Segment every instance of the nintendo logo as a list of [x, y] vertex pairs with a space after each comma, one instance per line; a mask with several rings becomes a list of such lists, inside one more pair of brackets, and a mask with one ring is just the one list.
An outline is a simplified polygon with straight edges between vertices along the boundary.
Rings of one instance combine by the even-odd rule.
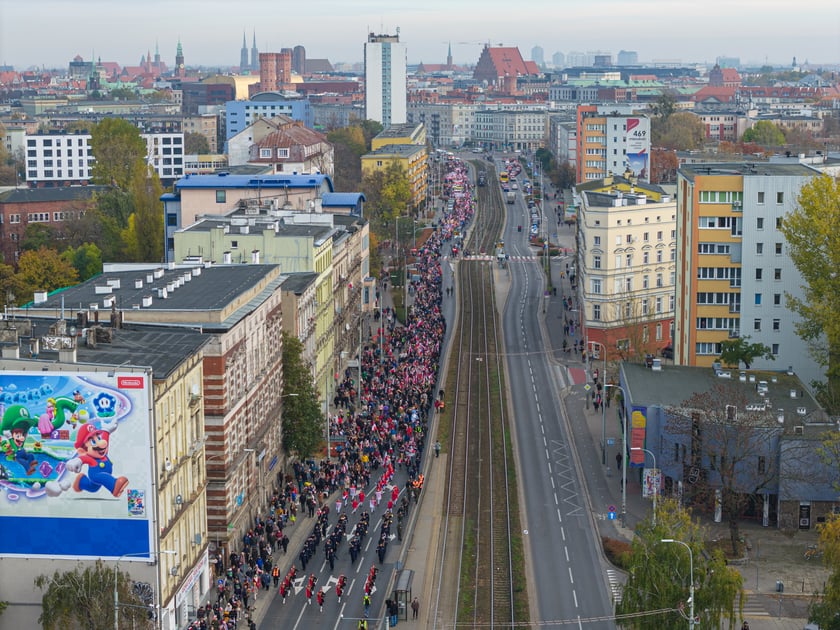
[[121, 389], [142, 389], [144, 386], [144, 377], [140, 376], [121, 376], [117, 378], [117, 386]]

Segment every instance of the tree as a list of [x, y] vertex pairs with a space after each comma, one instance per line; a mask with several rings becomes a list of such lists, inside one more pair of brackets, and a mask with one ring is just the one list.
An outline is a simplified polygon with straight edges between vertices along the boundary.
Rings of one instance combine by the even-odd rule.
[[119, 188], [126, 188], [137, 168], [145, 171], [145, 160], [147, 152], [146, 142], [141, 136], [138, 128], [126, 120], [117, 118], [106, 118], [94, 126], [91, 132], [91, 149], [95, 159], [92, 171], [94, 183], [115, 186]]
[[698, 505], [719, 508], [728, 524], [733, 555], [738, 557], [740, 553], [740, 534], [739, 521], [747, 510], [757, 505], [776, 483], [778, 475], [777, 440], [783, 431], [772, 410], [753, 411], [746, 408], [755, 401], [746, 400], [744, 388], [729, 383], [715, 383], [710, 390], [696, 393], [676, 408], [669, 409], [666, 426], [671, 442], [662, 444], [663, 453], [682, 444], [691, 455], [685, 463], [687, 472], [685, 490], [686, 498]]
[[102, 272], [103, 267], [101, 251], [97, 246], [91, 243], [85, 243], [76, 248], [70, 247], [61, 254], [62, 258], [76, 269], [79, 276], [80, 281], [84, 282], [90, 278]]
[[774, 361], [775, 357], [772, 353], [770, 348], [764, 344], [758, 343], [749, 343], [750, 336], [724, 340], [722, 343], [722, 351], [720, 357], [720, 361], [724, 365], [738, 368], [741, 362], [745, 364], [745, 369], [749, 370], [752, 362], [757, 358], [761, 358]]
[[659, 148], [652, 148], [651, 153], [651, 173], [650, 182], [655, 184], [668, 183], [672, 183], [676, 181], [676, 174], [679, 167], [679, 162], [675, 151]]
[[[744, 598], [742, 577], [737, 570], [728, 566], [720, 550], [710, 551], [704, 547], [705, 532], [691, 517], [690, 511], [682, 509], [674, 499], [665, 499], [658, 505], [656, 526], [649, 520], [639, 523], [627, 562], [628, 578], [623, 590], [621, 602], [617, 606], [617, 614], [635, 615], [622, 620], [622, 627], [647, 630], [670, 630], [685, 623], [683, 619], [688, 613], [689, 584], [694, 581], [695, 614], [700, 616], [700, 627], [719, 627], [722, 619], [728, 619], [731, 627], [742, 609]], [[690, 547], [692, 556], [681, 544], [660, 542], [666, 538], [684, 542]], [[640, 615], [644, 611], [662, 611], [658, 614]], [[690, 571], [693, 558], [693, 576]]]
[[665, 121], [674, 113], [676, 112], [677, 96], [676, 92], [669, 90], [665, 90], [657, 98], [651, 109], [654, 115]]
[[556, 166], [553, 170], [549, 172], [549, 178], [552, 183], [558, 190], [562, 190], [570, 188], [575, 185], [576, 175], [575, 169], [568, 160], [567, 160]]
[[806, 342], [812, 354], [826, 369], [826, 382], [822, 388], [820, 401], [830, 414], [840, 413], [840, 316], [840, 275], [833, 272], [840, 267], [840, 182], [825, 175], [813, 179], [801, 189], [796, 209], [783, 218], [781, 230], [786, 239], [788, 253], [800, 275], [803, 294], [802, 298], [786, 294], [787, 304], [800, 318], [795, 327], [797, 334]]
[[406, 214], [407, 205], [411, 197], [411, 189], [405, 171], [398, 162], [391, 162], [383, 170], [375, 170], [366, 174], [362, 182], [361, 189], [366, 198], [366, 215], [370, 223], [372, 231], [377, 235], [380, 241], [389, 239], [395, 225], [396, 217]]
[[366, 153], [368, 146], [364, 131], [361, 126], [350, 126], [330, 131], [327, 136], [327, 140], [334, 146], [334, 157], [335, 161], [333, 182], [336, 191], [357, 191], [362, 180], [360, 157]]
[[114, 580], [116, 574], [119, 603], [119, 617], [125, 627], [144, 627], [149, 617], [148, 604], [140, 599], [134, 592], [133, 583], [128, 575], [120, 571], [114, 571], [98, 558], [94, 565], [80, 566], [71, 571], [55, 572], [52, 576], [40, 575], [35, 580], [35, 586], [43, 591], [42, 602], [42, 613], [39, 620], [45, 630], [57, 630], [65, 628], [84, 628], [88, 630], [107, 630], [114, 627], [114, 601], [111, 595], [114, 589]]
[[830, 571], [829, 577], [825, 584], [823, 593], [819, 599], [811, 604], [810, 612], [810, 619], [818, 624], [820, 629], [831, 630], [840, 630], [840, 587], [840, 517], [834, 515], [829, 517], [825, 523], [818, 524], [819, 544], [823, 552], [823, 562]]
[[184, 136], [184, 150], [186, 154], [208, 154], [210, 150], [209, 142], [205, 136], [199, 133], [191, 132], [186, 132]]
[[651, 141], [654, 146], [675, 150], [694, 150], [702, 147], [705, 141], [705, 129], [699, 117], [689, 112], [676, 112], [666, 117], [659, 116], [651, 119]]
[[50, 292], [56, 289], [76, 284], [78, 280], [78, 274], [75, 268], [60, 256], [55, 250], [43, 247], [36, 251], [26, 251], [21, 253], [18, 263], [18, 272], [15, 278], [18, 286], [17, 296], [25, 302], [29, 300], [35, 291], [45, 291]]
[[144, 169], [135, 171], [130, 182], [129, 192], [133, 201], [134, 212], [129, 218], [129, 224], [122, 234], [124, 243], [128, 252], [129, 260], [139, 262], [161, 262], [163, 258], [164, 235], [163, 220], [163, 205], [160, 200], [163, 190], [159, 178], [156, 173]]
[[86, 212], [75, 221], [69, 222], [64, 226], [65, 237], [67, 245], [72, 248], [77, 248], [87, 243], [95, 245], [101, 252], [101, 260], [117, 261], [121, 260], [125, 250], [122, 240], [120, 227], [113, 217], [102, 212], [97, 206]]
[[317, 448], [325, 439], [325, 421], [315, 389], [311, 366], [303, 360], [303, 345], [296, 337], [284, 331], [283, 336], [284, 403], [282, 421], [283, 445], [286, 453], [295, 453], [301, 459], [305, 459], [314, 454]]
[[753, 142], [763, 147], [768, 148], [782, 146], [785, 142], [785, 136], [781, 129], [773, 123], [769, 121], [758, 121], [753, 127], [745, 131], [742, 138], [744, 142]]
[[26, 251], [38, 250], [42, 247], [57, 249], [60, 237], [59, 230], [55, 227], [45, 223], [34, 222], [27, 224], [21, 243], [21, 250]]

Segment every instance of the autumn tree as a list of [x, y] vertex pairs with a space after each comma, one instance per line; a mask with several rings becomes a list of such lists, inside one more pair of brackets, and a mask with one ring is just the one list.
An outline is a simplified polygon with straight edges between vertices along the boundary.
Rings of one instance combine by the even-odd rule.
[[335, 160], [333, 181], [335, 190], [348, 192], [358, 190], [362, 179], [360, 158], [367, 152], [367, 143], [364, 131], [361, 126], [350, 126], [330, 131], [327, 135], [327, 140], [334, 146], [334, 160]]
[[136, 262], [161, 262], [163, 258], [164, 235], [163, 230], [163, 205], [160, 200], [163, 190], [157, 174], [147, 169], [134, 171], [130, 184], [129, 192], [133, 201], [134, 212], [130, 215], [128, 224], [122, 234], [122, 240], [125, 246], [128, 260]]
[[92, 171], [92, 178], [94, 183], [126, 188], [131, 180], [132, 174], [139, 169], [145, 171], [147, 148], [145, 140], [141, 137], [139, 129], [126, 120], [118, 118], [105, 118], [94, 126], [91, 132], [91, 149], [95, 159]]
[[575, 167], [567, 160], [559, 164], [556, 164], [555, 168], [549, 171], [549, 178], [552, 183], [558, 190], [562, 190], [570, 188], [575, 185], [576, 175]]
[[705, 141], [705, 129], [700, 118], [692, 113], [677, 111], [666, 117], [656, 116], [651, 119], [651, 145], [673, 150], [693, 150], [701, 148]]
[[745, 364], [745, 369], [749, 370], [752, 363], [756, 358], [762, 358], [766, 360], [774, 360], [775, 356], [772, 353], [770, 348], [764, 344], [758, 343], [749, 343], [750, 336], [724, 340], [722, 343], [722, 348], [720, 360], [723, 365], [739, 368], [741, 362]]
[[206, 137], [200, 133], [192, 132], [186, 132], [184, 135], [184, 148], [185, 154], [208, 154], [210, 151], [210, 146]]
[[833, 515], [828, 518], [825, 523], [818, 524], [819, 544], [823, 552], [823, 563], [830, 571], [829, 577], [819, 598], [810, 606], [810, 619], [818, 624], [819, 628], [829, 630], [840, 630], [840, 587], [840, 517]]
[[772, 122], [768, 121], [757, 121], [753, 127], [745, 131], [742, 138], [744, 142], [752, 142], [766, 148], [782, 146], [785, 142], [785, 136], [782, 130]]
[[760, 399], [751, 400], [746, 397], [746, 388], [734, 383], [718, 382], [706, 391], [696, 393], [679, 406], [668, 410], [667, 432], [672, 443], [661, 446], [664, 453], [682, 444], [690, 454], [685, 463], [686, 497], [696, 504], [720, 508], [729, 528], [732, 551], [737, 557], [740, 553], [740, 520], [751, 507], [755, 507], [761, 496], [772, 489], [778, 477], [778, 469], [775, 442], [783, 431], [783, 427], [778, 423], [773, 410], [752, 410]]
[[35, 580], [35, 586], [42, 591], [42, 611], [39, 622], [45, 630], [58, 630], [66, 628], [85, 628], [89, 630], [106, 630], [114, 627], [114, 599], [112, 595], [116, 576], [118, 597], [120, 605], [118, 619], [124, 622], [123, 627], [142, 628], [148, 624], [150, 609], [149, 604], [136, 594], [132, 580], [126, 573], [113, 570], [98, 558], [94, 565], [78, 566], [73, 571], [55, 572], [52, 576], [40, 575]]
[[[14, 157], [6, 147], [4, 142], [0, 142], [0, 186], [17, 185], [16, 165]], [[0, 138], [5, 138], [6, 134], [5, 126], [0, 121]]]
[[781, 230], [787, 241], [787, 251], [801, 277], [802, 298], [787, 294], [787, 304], [799, 317], [794, 329], [808, 346], [812, 354], [826, 370], [826, 382], [819, 388], [818, 396], [822, 405], [832, 414], [840, 413], [840, 316], [840, 275], [833, 272], [840, 267], [840, 182], [825, 175], [813, 179], [801, 189], [796, 209], [783, 218]]
[[676, 174], [679, 167], [679, 162], [675, 151], [656, 147], [651, 149], [651, 173], [650, 182], [655, 184], [672, 183], [676, 181]]
[[372, 230], [376, 233], [381, 240], [388, 240], [390, 231], [396, 228], [396, 217], [406, 214], [411, 196], [410, 182], [404, 169], [397, 161], [392, 161], [383, 169], [374, 170], [365, 175], [361, 188], [367, 200], [366, 205], [366, 215], [370, 222]]
[[74, 221], [68, 222], [64, 226], [64, 234], [68, 247], [77, 248], [87, 243], [95, 245], [101, 252], [101, 260], [116, 261], [122, 260], [125, 250], [122, 240], [121, 228], [114, 217], [101, 211], [97, 206], [85, 212], [81, 217]]
[[325, 420], [315, 389], [311, 366], [304, 360], [302, 343], [295, 336], [283, 332], [283, 367], [284, 375], [282, 430], [283, 447], [287, 454], [294, 453], [301, 459], [306, 459], [315, 453], [318, 446], [326, 439]]
[[18, 263], [18, 272], [15, 278], [18, 288], [18, 297], [25, 302], [30, 300], [34, 291], [51, 291], [76, 284], [78, 280], [78, 274], [75, 268], [60, 256], [55, 250], [43, 247], [38, 250], [21, 252]]
[[[638, 524], [626, 566], [629, 575], [615, 613], [629, 617], [622, 619], [622, 627], [644, 630], [670, 630], [683, 624], [689, 610], [689, 585], [694, 582], [695, 614], [700, 616], [700, 627], [719, 628], [721, 620], [726, 619], [733, 626], [742, 609], [744, 600], [743, 579], [737, 570], [728, 566], [721, 551], [707, 549], [704, 541], [707, 534], [697, 521], [692, 520], [690, 511], [682, 509], [677, 501], [665, 498], [658, 506], [656, 524], [647, 519]], [[691, 550], [691, 556], [683, 545], [675, 543], [662, 543], [663, 538], [684, 542]], [[691, 575], [692, 559], [694, 571]]]

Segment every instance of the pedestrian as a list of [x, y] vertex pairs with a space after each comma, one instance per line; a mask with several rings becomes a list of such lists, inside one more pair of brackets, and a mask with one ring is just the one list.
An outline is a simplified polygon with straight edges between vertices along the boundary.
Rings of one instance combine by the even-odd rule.
[[419, 608], [420, 608], [419, 601], [417, 597], [416, 597], [412, 600], [411, 604], [412, 612], [412, 619], [416, 619], [418, 618]]
[[434, 446], [435, 454], [435, 458], [439, 457], [440, 452], [441, 448], [441, 445], [439, 441], [436, 441]]
[[615, 459], [616, 459], [617, 470], [621, 471], [622, 458], [622, 454], [619, 452], [620, 453], [616, 453]]
[[748, 621], [745, 620], [742, 625], [741, 630], [750, 630], [750, 627]]
[[365, 619], [369, 617], [369, 612], [371, 604], [370, 595], [366, 593], [363, 597], [364, 615]]

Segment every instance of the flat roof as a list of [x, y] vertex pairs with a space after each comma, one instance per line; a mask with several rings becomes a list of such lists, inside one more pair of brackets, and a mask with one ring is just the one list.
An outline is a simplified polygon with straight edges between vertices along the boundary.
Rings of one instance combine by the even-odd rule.
[[282, 291], [289, 291], [298, 295], [302, 294], [304, 290], [310, 286], [316, 281], [318, 274], [313, 272], [298, 272], [288, 274], [282, 286]]
[[692, 182], [696, 176], [715, 176], [738, 175], [746, 177], [751, 176], [813, 176], [819, 173], [814, 169], [804, 164], [780, 164], [761, 161], [750, 161], [748, 162], [713, 163], [687, 164], [680, 167], [679, 172]]
[[329, 175], [321, 174], [287, 175], [243, 175], [220, 172], [215, 174], [203, 175], [187, 174], [175, 183], [175, 190], [187, 189], [214, 188], [245, 188], [249, 189], [266, 188], [275, 189], [298, 188], [319, 188], [326, 182], [331, 193], [333, 189], [333, 184]]
[[[783, 409], [787, 419], [801, 418], [801, 422], [806, 423], [810, 420], [823, 423], [825, 416], [816, 401], [805, 388], [797, 376], [781, 371], [722, 369], [731, 378], [720, 378], [712, 368], [682, 366], [663, 364], [661, 371], [653, 371], [641, 363], [621, 362], [621, 369], [625, 379], [623, 385], [632, 404], [667, 407], [680, 407], [695, 394], [712, 391], [716, 385], [727, 385], [748, 405], [762, 405], [766, 399], [771, 401], [767, 412], [775, 414], [778, 409]], [[757, 384], [761, 381], [766, 381], [768, 388], [765, 398], [758, 395]], [[747, 381], [742, 383], [739, 379], [741, 371], [746, 373]], [[800, 407], [805, 407], [806, 415], [802, 416], [797, 412]], [[796, 399], [789, 396], [792, 390], [796, 392]], [[755, 377], [755, 382], [748, 381], [751, 375]]]
[[375, 136], [375, 138], [389, 138], [412, 137], [422, 125], [423, 123], [402, 123], [398, 124], [393, 124]]
[[362, 158], [379, 157], [388, 155], [407, 156], [426, 151], [425, 145], [409, 144], [386, 144], [362, 156]]

